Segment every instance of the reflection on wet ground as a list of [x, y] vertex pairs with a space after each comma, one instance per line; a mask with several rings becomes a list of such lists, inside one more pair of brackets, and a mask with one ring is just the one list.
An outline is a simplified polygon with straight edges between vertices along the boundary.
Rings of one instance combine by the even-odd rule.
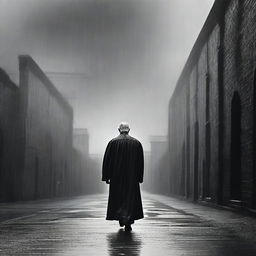
[[124, 255], [139, 256], [141, 251], [142, 243], [141, 239], [139, 235], [133, 232], [126, 232], [122, 229], [121, 229], [117, 232], [108, 234], [107, 236], [109, 256]]
[[13, 204], [0, 204], [0, 255], [84, 255], [111, 256], [115, 255], [148, 256], [162, 255], [211, 256], [256, 255], [256, 248], [254, 244], [241, 238], [229, 230], [217, 225], [213, 222], [163, 204], [148, 195], [143, 199], [145, 218], [136, 222], [131, 233], [124, 232], [116, 221], [105, 221], [107, 195], [93, 195], [64, 200], [53, 200]]

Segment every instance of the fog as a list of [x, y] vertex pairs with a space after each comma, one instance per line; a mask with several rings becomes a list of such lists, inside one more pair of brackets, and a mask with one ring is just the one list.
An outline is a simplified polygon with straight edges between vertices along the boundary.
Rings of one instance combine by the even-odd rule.
[[90, 136], [90, 152], [100, 154], [104, 151], [107, 141], [118, 134], [117, 127], [122, 120], [129, 123], [131, 127], [131, 135], [142, 141], [145, 150], [149, 150], [148, 137], [152, 135], [167, 135], [168, 103], [182, 68], [210, 10], [214, 0], [81, 0], [0, 0], [0, 26], [1, 36], [0, 46], [0, 66], [8, 72], [13, 80], [18, 84], [18, 62], [17, 55], [22, 54], [29, 54], [47, 74], [53, 82], [74, 108], [74, 126], [88, 128]]

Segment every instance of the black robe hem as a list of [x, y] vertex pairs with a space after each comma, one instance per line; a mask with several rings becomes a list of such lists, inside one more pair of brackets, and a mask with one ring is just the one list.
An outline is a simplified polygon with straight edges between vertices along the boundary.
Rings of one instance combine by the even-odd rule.
[[[118, 218], [114, 218], [106, 217], [106, 220], [113, 221], [119, 221], [120, 219]], [[135, 221], [136, 220], [142, 219], [145, 217], [144, 216], [140, 217], [133, 218], [131, 219]]]

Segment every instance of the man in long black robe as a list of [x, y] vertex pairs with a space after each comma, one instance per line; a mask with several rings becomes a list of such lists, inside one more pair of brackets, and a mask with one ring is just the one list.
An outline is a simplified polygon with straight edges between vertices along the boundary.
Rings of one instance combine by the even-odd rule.
[[125, 123], [121, 123], [119, 127], [120, 135], [109, 142], [106, 149], [103, 162], [102, 175], [102, 181], [104, 181], [108, 184], [110, 184], [107, 214], [106, 220], [118, 220], [121, 226], [125, 226], [125, 230], [129, 231], [134, 221], [144, 217], [143, 212], [139, 183], [143, 182], [144, 161], [143, 154], [143, 149], [141, 143], [136, 139], [128, 135], [130, 130], [129, 125]]

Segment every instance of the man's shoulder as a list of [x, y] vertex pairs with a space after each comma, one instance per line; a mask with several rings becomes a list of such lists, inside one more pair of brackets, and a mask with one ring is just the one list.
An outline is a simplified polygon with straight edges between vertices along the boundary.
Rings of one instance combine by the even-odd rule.
[[140, 144], [140, 141], [137, 139], [129, 135], [124, 136], [120, 135], [116, 137], [111, 140], [110, 142], [125, 141], [134, 143], [138, 144], [136, 143]]
[[141, 144], [139, 143], [141, 142], [137, 139], [131, 136], [130, 135], [128, 139], [134, 142], [135, 143]]
[[112, 138], [109, 142], [109, 144], [112, 144], [120, 140], [119, 136]]
[[119, 139], [123, 139], [126, 143], [131, 144], [135, 145], [133, 146], [137, 145], [137, 146], [141, 145], [140, 141], [137, 139], [129, 135], [125, 136], [125, 138], [121, 138]]

